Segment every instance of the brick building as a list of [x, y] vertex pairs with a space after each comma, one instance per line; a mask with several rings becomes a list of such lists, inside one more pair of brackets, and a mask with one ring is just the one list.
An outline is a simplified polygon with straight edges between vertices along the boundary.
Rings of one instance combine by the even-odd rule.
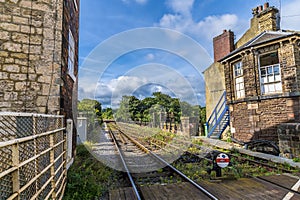
[[[78, 47], [79, 0], [66, 0], [62, 1], [54, 0], [49, 1], [7, 0], [2, 0], [0, 3], [0, 111], [23, 112], [64, 115], [66, 119], [73, 119], [73, 108], [76, 108], [77, 98]], [[74, 133], [72, 141], [76, 141], [76, 136]], [[74, 102], [75, 106], [71, 107]]]
[[[219, 84], [219, 88], [225, 88], [227, 96], [226, 97], [230, 112], [230, 120], [231, 136], [236, 139], [246, 142], [252, 140], [268, 140], [276, 142], [281, 142], [277, 132], [278, 126], [288, 123], [300, 123], [300, 33], [295, 31], [288, 31], [280, 30], [279, 17], [279, 13], [278, 9], [274, 7], [270, 7], [267, 2], [263, 5], [253, 9], [253, 16], [250, 27], [240, 39], [236, 43], [232, 43], [234, 35], [231, 31], [225, 31], [219, 36], [214, 39], [215, 55], [215, 63], [208, 68], [205, 79], [210, 80], [211, 71], [219, 71], [219, 78], [224, 80], [225, 85]], [[295, 146], [299, 145], [300, 133], [286, 139], [290, 141], [289, 145]], [[215, 88], [211, 87], [208, 93]], [[217, 66], [222, 65], [221, 70]], [[214, 80], [218, 79], [214, 76]]]

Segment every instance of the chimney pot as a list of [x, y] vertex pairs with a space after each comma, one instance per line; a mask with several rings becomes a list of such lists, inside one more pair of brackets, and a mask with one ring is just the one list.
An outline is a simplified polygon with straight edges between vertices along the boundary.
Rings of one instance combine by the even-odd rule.
[[224, 28], [223, 33], [227, 32], [226, 28], [225, 30]]
[[258, 13], [262, 12], [263, 10], [263, 6], [261, 5], [259, 6], [258, 7]]
[[267, 2], [265, 3], [264, 4], [264, 10], [265, 10], [269, 7], [269, 3]]

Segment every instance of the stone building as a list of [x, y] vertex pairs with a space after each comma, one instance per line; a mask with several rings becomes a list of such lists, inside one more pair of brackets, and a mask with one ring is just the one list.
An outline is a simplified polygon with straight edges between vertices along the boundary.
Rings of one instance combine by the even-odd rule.
[[[236, 139], [245, 142], [252, 140], [267, 140], [281, 143], [282, 138], [278, 137], [277, 129], [284, 124], [289, 123], [300, 123], [300, 33], [295, 31], [285, 31], [280, 29], [278, 8], [273, 7], [269, 7], [267, 3], [252, 10], [253, 16], [249, 30], [234, 44], [232, 44], [233, 34], [228, 34], [228, 30], [216, 38], [226, 38], [224, 39], [214, 40], [214, 47], [224, 45], [228, 50], [215, 51], [215, 63], [208, 70], [222, 71], [220, 78], [224, 77], [225, 85], [218, 85], [218, 89], [224, 87], [226, 91], [226, 97], [230, 112], [230, 120], [231, 136]], [[296, 142], [291, 146], [299, 146], [300, 134], [292, 138], [285, 136], [287, 140]], [[207, 80], [211, 79], [208, 75], [204, 78]], [[219, 63], [224, 68], [219, 70]], [[229, 52], [225, 56], [223, 52]], [[214, 80], [219, 79], [214, 76]]]
[[[79, 0], [66, 0], [62, 1], [54, 0], [42, 0], [38, 1], [30, 0], [0, 0], [0, 111], [41, 113], [44, 114], [55, 114], [64, 115], [66, 119], [73, 119], [73, 114], [76, 110], [77, 96], [78, 51]], [[74, 133], [72, 141], [76, 141], [76, 136]], [[71, 106], [74, 102], [75, 106]]]

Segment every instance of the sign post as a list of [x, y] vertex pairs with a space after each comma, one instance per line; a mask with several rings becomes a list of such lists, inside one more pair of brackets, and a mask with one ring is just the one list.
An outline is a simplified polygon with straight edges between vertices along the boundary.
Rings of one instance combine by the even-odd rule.
[[227, 154], [223, 153], [221, 153], [217, 155], [215, 159], [215, 161], [217, 165], [215, 171], [216, 171], [216, 175], [217, 177], [221, 177], [222, 176], [221, 171], [221, 169], [227, 167], [229, 164], [230, 160]]

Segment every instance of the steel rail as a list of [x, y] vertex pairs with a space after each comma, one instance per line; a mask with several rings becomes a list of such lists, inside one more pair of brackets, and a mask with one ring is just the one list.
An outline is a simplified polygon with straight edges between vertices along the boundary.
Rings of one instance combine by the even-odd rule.
[[189, 182], [194, 186], [201, 191], [210, 198], [214, 200], [218, 200], [218, 198], [216, 197], [204, 188], [195, 182], [180, 171], [174, 167], [164, 160], [154, 153], [150, 151], [149, 153], [152, 155], [161, 162], [165, 164], [165, 165], [169, 167], [175, 172], [183, 178]]
[[120, 133], [122, 133], [123, 134], [140, 148], [143, 147], [142, 149], [147, 149], [147, 152], [161, 162], [170, 168], [176, 173], [182, 177], [182, 178], [186, 180], [202, 192], [206, 195], [211, 199], [216, 200], [218, 200], [218, 198], [214, 196], [214, 195], [198, 184], [191, 179], [189, 178], [183, 173], [168, 163], [168, 162], [161, 158], [157, 155], [151, 151], [149, 150], [137, 141], [135, 140], [131, 137], [126, 134], [122, 131], [118, 129]]
[[136, 196], [138, 200], [141, 200], [141, 197], [134, 182], [134, 181], [128, 168], [126, 162], [124, 158], [124, 155], [120, 148], [120, 146], [117, 141], [116, 138], [111, 129], [109, 129], [109, 132], [112, 138], [118, 152], [120, 156], [120, 158], [124, 167], [131, 184], [133, 188], [135, 196]]

